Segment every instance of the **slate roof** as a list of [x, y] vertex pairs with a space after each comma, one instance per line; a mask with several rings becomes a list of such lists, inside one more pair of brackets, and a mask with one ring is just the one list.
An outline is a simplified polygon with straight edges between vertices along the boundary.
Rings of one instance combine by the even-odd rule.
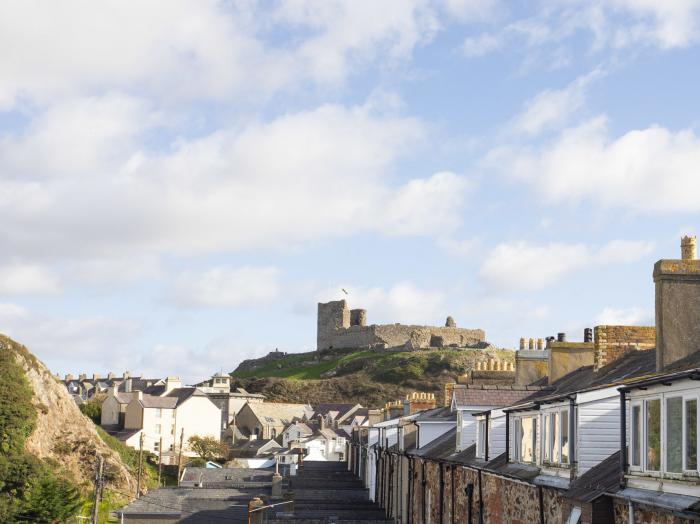
[[455, 385], [453, 392], [455, 403], [457, 408], [461, 408], [487, 406], [499, 407], [512, 405], [518, 402], [524, 398], [533, 395], [533, 392], [540, 391], [542, 388], [538, 386], [484, 385], [459, 385]]
[[620, 450], [613, 454], [574, 480], [570, 485], [564, 496], [573, 499], [586, 503], [592, 502], [604, 494], [617, 492], [620, 488], [619, 483], [620, 461]]
[[301, 404], [262, 402], [264, 403], [250, 403], [246, 404], [256, 417], [264, 424], [275, 426], [287, 426], [293, 422], [311, 414], [312, 410], [308, 405]]
[[656, 353], [654, 349], [644, 351], [630, 351], [601, 369], [595, 373], [593, 366], [584, 366], [564, 376], [547, 387], [523, 399], [519, 404], [510, 407], [516, 409], [526, 407], [530, 404], [552, 401], [573, 393], [581, 392], [620, 385], [635, 379], [655, 374], [656, 364]]
[[418, 415], [414, 420], [417, 422], [445, 422], [456, 421], [458, 413], [451, 411], [450, 407], [439, 407], [421, 412]]
[[449, 456], [454, 454], [456, 439], [456, 428], [453, 428], [419, 449], [416, 449], [406, 452], [414, 456], [428, 458], [438, 460], [444, 460]]
[[274, 472], [272, 470], [243, 468], [210, 468], [186, 467], [183, 472], [182, 481], [187, 482], [202, 482], [205, 488], [209, 484], [214, 483], [218, 485], [223, 484], [239, 484], [243, 482], [271, 482], [272, 476]]
[[182, 388], [176, 388], [167, 393], [165, 396], [157, 396], [144, 393], [141, 400], [142, 405], [146, 408], [160, 408], [173, 409], [185, 402], [188, 399], [195, 396], [209, 398], [205, 393], [198, 389], [193, 387], [184, 387]]
[[300, 435], [311, 435], [313, 434], [313, 430], [306, 424], [302, 422], [296, 422], [288, 427], [287, 429], [292, 428], [290, 427], [295, 427], [300, 430]]

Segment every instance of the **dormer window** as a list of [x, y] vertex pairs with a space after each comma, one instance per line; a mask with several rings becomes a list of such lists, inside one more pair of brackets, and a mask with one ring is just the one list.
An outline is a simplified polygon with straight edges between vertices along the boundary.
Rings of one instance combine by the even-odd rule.
[[569, 458], [571, 453], [570, 449], [569, 426], [569, 407], [543, 413], [542, 418], [542, 455], [544, 464], [558, 466], [568, 466], [570, 462]]
[[515, 461], [525, 463], [535, 463], [536, 459], [535, 452], [536, 448], [537, 420], [536, 416], [523, 416], [514, 419], [513, 424], [513, 457]]
[[642, 398], [632, 399], [630, 406], [629, 425], [630, 430], [628, 450], [628, 459], [631, 472], [642, 472], [654, 476], [682, 477], [684, 473], [696, 477], [698, 470], [698, 397], [694, 394], [689, 394], [679, 391], [646, 396]]

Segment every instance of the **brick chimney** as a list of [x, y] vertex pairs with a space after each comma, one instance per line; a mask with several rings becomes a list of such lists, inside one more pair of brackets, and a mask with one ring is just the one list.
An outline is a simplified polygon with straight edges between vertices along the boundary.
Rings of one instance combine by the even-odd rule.
[[697, 260], [697, 245], [695, 236], [686, 236], [681, 239], [681, 259], [659, 260], [654, 266], [656, 325], [657, 368], [660, 371], [670, 364], [700, 350], [700, 323], [698, 319], [700, 315], [700, 260]]

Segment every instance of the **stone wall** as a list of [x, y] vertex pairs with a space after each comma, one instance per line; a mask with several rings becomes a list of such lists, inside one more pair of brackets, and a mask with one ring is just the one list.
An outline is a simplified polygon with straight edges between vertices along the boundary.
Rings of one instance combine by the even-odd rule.
[[[633, 522], [637, 524], [691, 524], [695, 521], [674, 516], [670, 513], [644, 506], [634, 504], [634, 518]], [[613, 504], [614, 508], [615, 524], [627, 524], [631, 522], [629, 516], [629, 507], [626, 501], [619, 500], [615, 500]]]
[[622, 326], [602, 325], [594, 327], [594, 343], [595, 347], [594, 364], [595, 369], [597, 370], [619, 358], [628, 351], [635, 350], [646, 350], [653, 349], [656, 345], [656, 329], [652, 326]]
[[447, 327], [394, 324], [365, 326], [366, 310], [349, 310], [345, 300], [331, 302], [318, 304], [317, 333], [317, 349], [340, 348], [363, 348], [381, 346], [390, 348], [401, 347], [408, 349], [425, 349], [431, 347], [466, 347], [485, 342], [485, 332], [480, 329], [468, 329], [451, 326]]

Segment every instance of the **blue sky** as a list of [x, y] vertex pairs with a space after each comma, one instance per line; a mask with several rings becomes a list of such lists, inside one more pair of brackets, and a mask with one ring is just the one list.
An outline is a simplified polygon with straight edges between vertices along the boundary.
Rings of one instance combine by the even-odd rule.
[[441, 324], [449, 313], [462, 326], [483, 328], [492, 343], [514, 348], [520, 336], [544, 337], [563, 330], [580, 339], [583, 328], [601, 323], [653, 323], [652, 262], [678, 256], [680, 235], [697, 232], [700, 207], [699, 70], [700, 2], [693, 0], [566, 0], [543, 2], [508, 2], [496, 0], [406, 0], [172, 1], [157, 2], [4, 2], [0, 7], [0, 298], [0, 330], [26, 344], [56, 372], [176, 374], [193, 381], [274, 349], [300, 351], [314, 348], [316, 302], [340, 298], [345, 287], [351, 307], [367, 307], [369, 322]]

